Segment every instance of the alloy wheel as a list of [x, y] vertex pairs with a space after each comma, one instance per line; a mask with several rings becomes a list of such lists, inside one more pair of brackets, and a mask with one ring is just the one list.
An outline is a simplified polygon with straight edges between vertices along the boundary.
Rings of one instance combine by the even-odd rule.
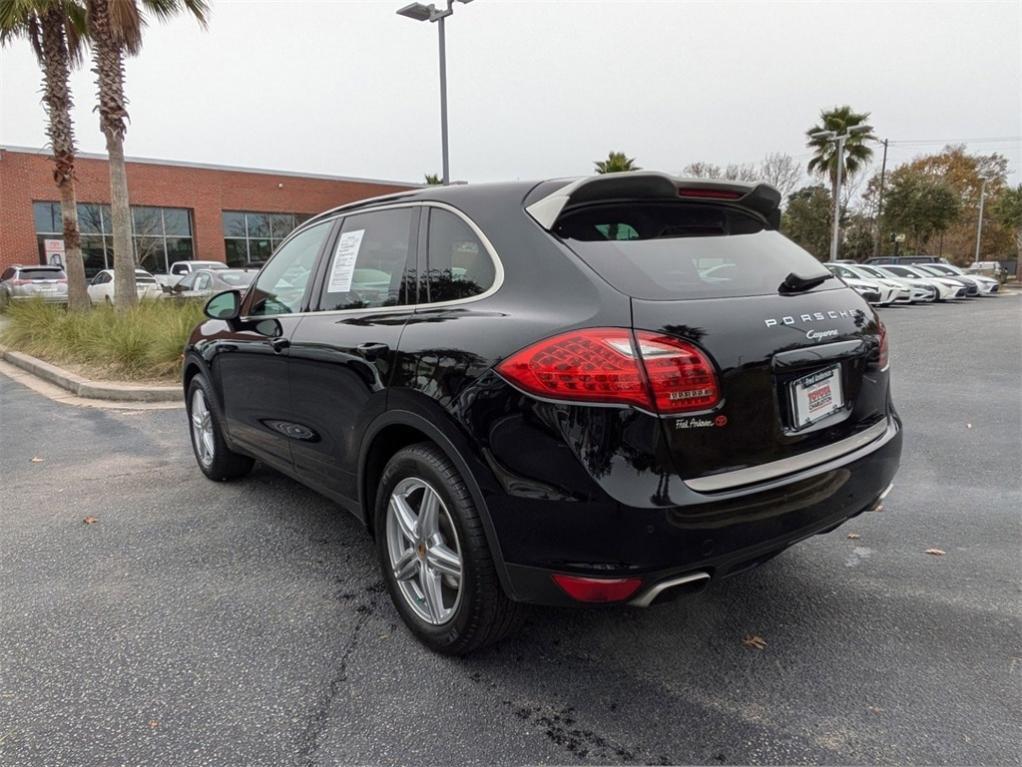
[[463, 564], [457, 532], [446, 506], [435, 489], [420, 478], [409, 477], [400, 481], [391, 493], [386, 516], [386, 540], [390, 566], [403, 599], [419, 618], [432, 625], [440, 625], [449, 621], [457, 611], [462, 596]]
[[192, 396], [190, 416], [193, 440], [198, 459], [204, 467], [208, 467], [212, 464], [215, 454], [215, 446], [212, 417], [204, 394], [201, 388], [195, 390]]

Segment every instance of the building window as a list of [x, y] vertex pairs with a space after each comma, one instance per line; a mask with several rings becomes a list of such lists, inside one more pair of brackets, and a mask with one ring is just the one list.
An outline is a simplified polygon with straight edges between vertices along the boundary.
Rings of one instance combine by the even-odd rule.
[[[189, 209], [140, 206], [131, 206], [132, 229], [136, 264], [153, 273], [166, 274], [173, 261], [193, 259], [194, 255], [191, 216]], [[100, 271], [113, 267], [112, 221], [110, 207], [106, 205], [78, 203], [78, 212], [82, 251], [86, 274], [90, 278]], [[33, 206], [40, 261], [44, 260], [45, 240], [63, 238], [60, 204], [55, 202], [34, 202]]]
[[257, 265], [265, 262], [287, 236], [296, 226], [310, 217], [304, 214], [244, 212], [238, 211], [223, 211], [223, 224], [226, 261], [228, 265], [238, 267]]

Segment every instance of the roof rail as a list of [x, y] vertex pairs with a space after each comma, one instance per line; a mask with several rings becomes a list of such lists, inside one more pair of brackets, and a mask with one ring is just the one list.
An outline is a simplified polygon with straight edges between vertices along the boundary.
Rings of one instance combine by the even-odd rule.
[[356, 209], [360, 207], [385, 201], [392, 199], [400, 199], [422, 190], [415, 188], [362, 199], [340, 205], [317, 214], [306, 220], [302, 225], [303, 226], [328, 218], [338, 213], [351, 209]]
[[736, 205], [761, 216], [770, 228], [776, 229], [780, 222], [780, 192], [766, 183], [753, 184], [740, 182], [702, 179], [677, 178], [665, 173], [650, 171], [631, 171], [596, 175], [567, 182], [563, 187], [527, 206], [525, 211], [547, 231], [553, 229], [563, 211], [575, 205], [618, 200], [676, 200], [680, 197]]

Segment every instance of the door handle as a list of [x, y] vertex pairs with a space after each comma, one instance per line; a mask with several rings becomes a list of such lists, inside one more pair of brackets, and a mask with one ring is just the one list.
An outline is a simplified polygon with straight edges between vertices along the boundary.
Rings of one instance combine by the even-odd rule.
[[390, 348], [387, 343], [367, 342], [356, 347], [356, 352], [368, 361], [373, 361], [389, 352]]
[[269, 344], [275, 353], [281, 353], [290, 346], [290, 340], [284, 337], [276, 337], [269, 340]]

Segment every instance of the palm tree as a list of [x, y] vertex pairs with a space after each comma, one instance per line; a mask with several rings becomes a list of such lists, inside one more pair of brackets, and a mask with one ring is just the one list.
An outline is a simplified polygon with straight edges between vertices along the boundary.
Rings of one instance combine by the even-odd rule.
[[48, 132], [53, 151], [54, 179], [60, 193], [65, 253], [64, 264], [68, 280], [68, 307], [75, 312], [90, 307], [80, 244], [75, 187], [75, 155], [74, 134], [70, 111], [73, 104], [69, 83], [70, 69], [81, 61], [84, 20], [80, 5], [70, 0], [0, 0], [0, 45], [5, 45], [11, 40], [24, 37], [30, 41], [43, 72], [43, 100], [48, 116]]
[[598, 174], [603, 174], [617, 172], [622, 172], [640, 170], [635, 164], [634, 158], [629, 158], [622, 152], [618, 152], [610, 151], [607, 159], [602, 161], [594, 161], [595, 169]]
[[119, 308], [130, 307], [137, 302], [135, 282], [135, 261], [132, 244], [130, 212], [123, 144], [128, 116], [124, 91], [124, 57], [139, 53], [142, 43], [142, 32], [149, 13], [162, 20], [182, 11], [190, 12], [204, 27], [208, 10], [205, 0], [85, 0], [87, 25], [93, 51], [94, 69], [97, 79], [100, 126], [106, 140], [110, 168], [111, 204], [115, 281], [115, 305]]
[[862, 169], [873, 155], [873, 151], [866, 142], [877, 139], [871, 130], [849, 135], [844, 141], [842, 157], [838, 157], [836, 142], [826, 137], [813, 137], [814, 133], [832, 131], [838, 134], [847, 134], [851, 128], [866, 124], [870, 113], [854, 113], [850, 106], [845, 105], [821, 112], [820, 123], [805, 131], [808, 138], [807, 146], [816, 152], [808, 164], [808, 172], [831, 178], [832, 199], [837, 200], [840, 192], [837, 181], [838, 162], [842, 163], [842, 178], [847, 179]]
[[427, 173], [428, 174], [424, 174], [425, 182], [428, 185], [442, 185], [443, 182], [441, 177], [439, 175]]

